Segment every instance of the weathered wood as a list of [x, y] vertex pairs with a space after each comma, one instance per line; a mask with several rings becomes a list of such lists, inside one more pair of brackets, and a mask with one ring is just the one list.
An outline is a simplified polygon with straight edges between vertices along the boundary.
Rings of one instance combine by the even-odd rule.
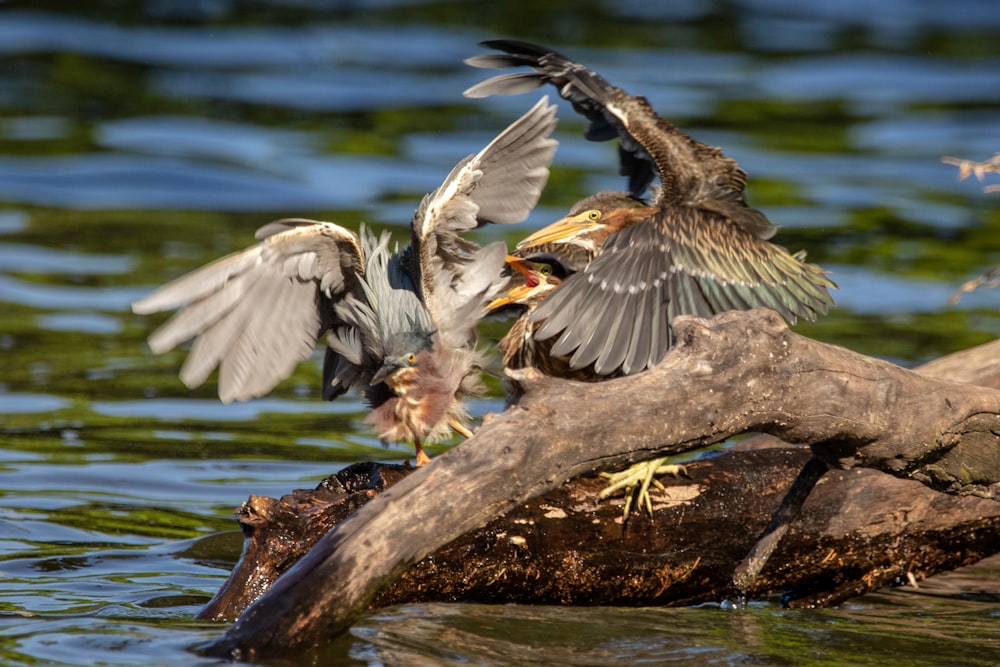
[[754, 592], [759, 592], [759, 576], [774, 551], [793, 523], [797, 521], [805, 504], [816, 485], [829, 471], [827, 464], [815, 456], [810, 456], [801, 469], [763, 532], [744, 559], [736, 567], [732, 576], [732, 582], [741, 596]]
[[[688, 464], [689, 478], [663, 479], [668, 491], [654, 495], [654, 518], [635, 514], [624, 528], [621, 522], [622, 499], [597, 502], [603, 482], [595, 477], [579, 478], [532, 500], [423, 558], [377, 596], [372, 607], [420, 601], [596, 605], [680, 605], [719, 600], [731, 594], [730, 579], [735, 563], [746, 553], [785, 493], [796, 471], [810, 457], [808, 449], [755, 438], [720, 456]], [[877, 472], [856, 470], [831, 472], [810, 497], [792, 534], [783, 541], [778, 555], [756, 581], [756, 594], [783, 593], [789, 606], [827, 605], [912, 576], [918, 579], [980, 559], [1000, 545], [1000, 503], [982, 499], [942, 495], [918, 483], [900, 480]], [[340, 477], [363, 477], [373, 486], [388, 486], [412, 468], [355, 464], [319, 486], [316, 491], [298, 491], [274, 502], [284, 507], [265, 520], [246, 506], [258, 504], [254, 497], [239, 511], [248, 547], [227, 584], [199, 616], [214, 620], [233, 620], [296, 559], [345, 516], [345, 508], [372, 498], [375, 492], [366, 488], [331, 495]]]
[[384, 588], [421, 558], [454, 539], [571, 478], [661, 455], [692, 450], [746, 431], [765, 431], [791, 442], [809, 444], [815, 454], [835, 468], [875, 468], [949, 492], [994, 497], [1000, 487], [1000, 414], [1000, 391], [940, 381], [790, 333], [773, 312], [726, 313], [710, 320], [679, 318], [675, 323], [679, 344], [655, 370], [637, 376], [591, 385], [537, 378], [522, 381], [526, 393], [519, 404], [482, 426], [475, 437], [407, 477], [339, 525], [240, 617], [222, 639], [207, 647], [209, 653], [249, 658], [317, 644], [345, 630]]
[[261, 596], [277, 578], [309, 551], [318, 539], [371, 499], [414, 469], [410, 467], [371, 463], [357, 463], [324, 479], [315, 489], [295, 490], [279, 499], [253, 495], [236, 510], [236, 517], [244, 536], [244, 546], [240, 561], [212, 601], [201, 610], [197, 617], [204, 620], [233, 620], [251, 603]]
[[922, 365], [914, 370], [922, 375], [988, 387], [1000, 388], [1000, 339], [982, 345], [945, 356]]

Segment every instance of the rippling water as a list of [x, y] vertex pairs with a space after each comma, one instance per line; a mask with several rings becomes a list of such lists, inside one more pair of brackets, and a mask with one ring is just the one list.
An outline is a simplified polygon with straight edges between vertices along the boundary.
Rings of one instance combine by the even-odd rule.
[[[195, 664], [190, 648], [223, 629], [190, 620], [221, 584], [241, 547], [231, 510], [250, 494], [279, 496], [359, 459], [402, 460], [410, 448], [381, 446], [364, 428], [356, 400], [318, 401], [318, 364], [305, 364], [269, 398], [222, 407], [210, 386], [188, 392], [175, 377], [183, 354], [152, 357], [142, 341], [159, 319], [133, 316], [128, 304], [154, 286], [250, 242], [256, 227], [287, 214], [402, 229], [421, 194], [435, 187], [458, 159], [478, 149], [535, 100], [534, 96], [469, 101], [460, 92], [484, 75], [461, 64], [483, 38], [514, 36], [554, 45], [597, 69], [616, 84], [647, 95], [659, 111], [706, 142], [723, 146], [750, 174], [749, 198], [783, 227], [778, 241], [829, 268], [840, 287], [837, 311], [800, 332], [909, 365], [992, 339], [1000, 333], [997, 293], [987, 290], [947, 305], [953, 287], [1000, 260], [1000, 195], [986, 196], [977, 182], [959, 182], [941, 155], [985, 159], [1000, 148], [1000, 6], [988, 0], [796, 3], [772, 0], [663, 3], [589, 0], [558, 11], [543, 3], [440, 3], [416, 0], [329, 3], [148, 0], [78, 9], [69, 2], [0, 4], [0, 436], [0, 660], [10, 665]], [[690, 663], [694, 664], [817, 663], [997, 664], [1000, 575], [995, 561], [921, 586], [871, 595], [835, 611], [784, 612], [766, 603], [736, 614], [715, 608], [628, 610], [418, 605], [372, 613], [323, 655], [332, 664]], [[582, 141], [583, 123], [563, 104], [556, 166], [540, 207], [509, 240], [558, 216], [578, 197], [618, 184], [612, 147]], [[475, 412], [500, 409], [499, 390]], [[502, 238], [505, 232], [485, 230], [480, 239]]]

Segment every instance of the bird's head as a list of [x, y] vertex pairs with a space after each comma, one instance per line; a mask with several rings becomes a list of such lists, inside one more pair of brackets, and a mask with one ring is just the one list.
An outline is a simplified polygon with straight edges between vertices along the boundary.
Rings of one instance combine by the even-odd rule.
[[561, 244], [578, 244], [597, 241], [598, 247], [609, 234], [648, 214], [649, 209], [646, 203], [621, 192], [603, 191], [584, 199], [574, 205], [565, 217], [537, 231], [518, 243], [517, 249], [529, 251], [532, 247], [551, 246]]
[[487, 307], [487, 312], [492, 312], [510, 305], [531, 306], [537, 304], [564, 281], [570, 272], [565, 268], [553, 254], [547, 253], [522, 258], [508, 255], [505, 261], [511, 273], [511, 285], [504, 294], [490, 302]]
[[430, 352], [433, 347], [433, 332], [414, 330], [393, 335], [386, 340], [385, 353], [381, 366], [376, 370], [369, 384], [373, 386], [383, 382], [395, 388], [397, 381], [401, 381], [419, 372], [420, 362], [426, 352]]

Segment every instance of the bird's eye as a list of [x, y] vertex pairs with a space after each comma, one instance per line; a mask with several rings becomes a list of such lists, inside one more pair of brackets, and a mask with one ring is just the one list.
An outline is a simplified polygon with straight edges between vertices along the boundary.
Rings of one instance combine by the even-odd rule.
[[416, 358], [415, 354], [411, 352], [406, 355], [405, 360], [407, 364], [411, 365], [415, 362]]
[[552, 266], [548, 264], [540, 263], [538, 266], [538, 270], [541, 275], [546, 276], [551, 276], [553, 272]]
[[590, 221], [595, 222], [599, 220], [601, 216], [601, 211], [594, 209], [588, 211], [586, 215]]

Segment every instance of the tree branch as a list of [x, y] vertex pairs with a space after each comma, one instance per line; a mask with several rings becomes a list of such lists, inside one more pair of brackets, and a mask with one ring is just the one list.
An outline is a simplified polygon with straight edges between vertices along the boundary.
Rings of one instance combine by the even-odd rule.
[[450, 541], [569, 479], [655, 457], [689, 451], [749, 431], [769, 433], [789, 442], [810, 445], [815, 455], [834, 468], [868, 467], [919, 481], [938, 490], [996, 498], [1000, 490], [1000, 391], [937, 380], [791, 333], [775, 313], [761, 310], [727, 313], [708, 320], [684, 317], [674, 321], [678, 344], [657, 368], [639, 375], [592, 385], [538, 377], [521, 380], [526, 392], [519, 403], [481, 427], [475, 437], [418, 470], [363, 507], [326, 536], [236, 621], [223, 638], [206, 647], [207, 653], [248, 659], [315, 645], [347, 630], [382, 589], [418, 560]]

